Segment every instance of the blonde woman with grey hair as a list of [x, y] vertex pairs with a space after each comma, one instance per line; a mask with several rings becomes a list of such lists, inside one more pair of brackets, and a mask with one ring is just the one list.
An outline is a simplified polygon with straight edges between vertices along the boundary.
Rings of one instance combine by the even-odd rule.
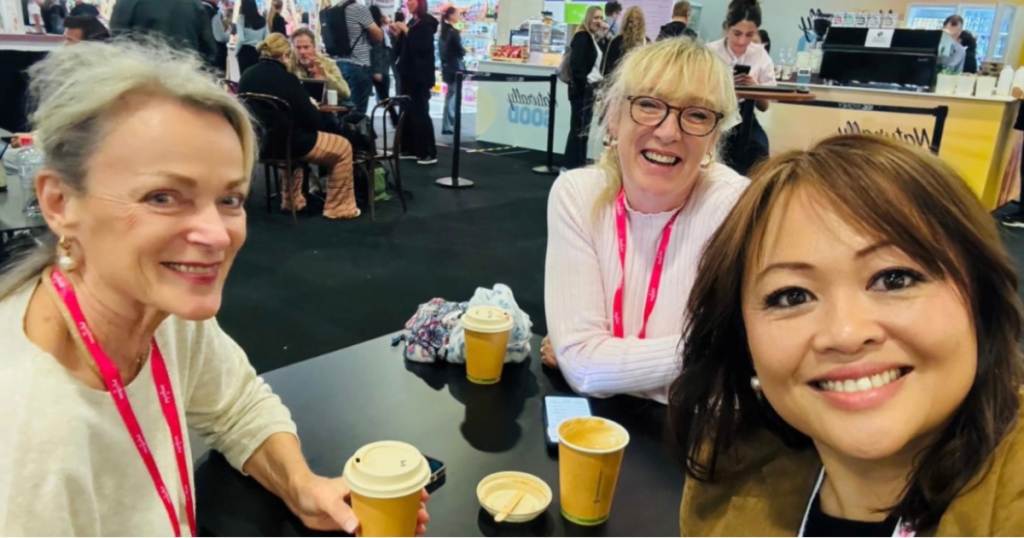
[[565, 173], [555, 183], [549, 198], [545, 305], [550, 334], [542, 346], [544, 363], [559, 368], [576, 392], [599, 397], [625, 393], [666, 403], [668, 385], [679, 374], [678, 351], [686, 303], [704, 247], [748, 185], [748, 180], [716, 161], [723, 134], [736, 123], [737, 105], [731, 71], [710, 50], [692, 40], [667, 40], [638, 48], [626, 56], [606, 84], [597, 114], [603, 119], [606, 148], [597, 166]]
[[278, 495], [309, 528], [353, 532], [359, 523], [344, 500], [347, 492], [340, 480], [316, 476], [303, 458], [289, 412], [256, 373], [242, 350], [216, 323], [225, 278], [246, 237], [245, 200], [256, 153], [255, 133], [244, 108], [201, 71], [199, 59], [159, 45], [90, 42], [56, 50], [29, 71], [38, 108], [33, 117], [36, 143], [46, 153], [46, 163], [35, 179], [41, 209], [52, 236], [35, 251], [13, 261], [0, 275], [0, 416], [0, 535], [197, 535], [192, 486], [192, 458], [185, 427], [195, 430], [232, 464]]

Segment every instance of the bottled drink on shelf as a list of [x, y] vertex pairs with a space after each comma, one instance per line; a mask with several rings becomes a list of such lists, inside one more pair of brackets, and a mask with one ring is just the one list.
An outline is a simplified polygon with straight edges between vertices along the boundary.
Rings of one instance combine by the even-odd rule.
[[22, 194], [24, 201], [23, 212], [26, 216], [35, 217], [40, 216], [41, 212], [35, 190], [35, 179], [38, 173], [45, 163], [45, 158], [43, 154], [35, 145], [31, 136], [23, 136], [20, 141], [22, 146], [14, 160], [20, 178]]

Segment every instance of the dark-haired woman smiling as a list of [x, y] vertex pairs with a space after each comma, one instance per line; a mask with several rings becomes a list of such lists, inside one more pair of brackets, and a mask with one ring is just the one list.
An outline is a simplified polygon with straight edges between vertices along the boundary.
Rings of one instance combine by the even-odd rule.
[[957, 174], [935, 157], [894, 141], [850, 135], [825, 140], [808, 151], [780, 155], [761, 167], [743, 197], [708, 245], [689, 301], [682, 374], [670, 391], [670, 420], [689, 475], [681, 512], [682, 535], [908, 536], [913, 535], [995, 536], [1024, 534], [1024, 431], [1019, 420], [1023, 365], [1018, 347], [1022, 319], [1016, 276], [991, 218]]

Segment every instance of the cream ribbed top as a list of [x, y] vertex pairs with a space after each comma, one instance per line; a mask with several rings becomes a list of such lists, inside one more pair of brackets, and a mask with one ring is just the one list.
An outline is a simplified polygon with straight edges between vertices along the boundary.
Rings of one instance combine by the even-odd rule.
[[666, 403], [668, 386], [679, 373], [679, 348], [687, 301], [704, 247], [750, 182], [723, 164], [715, 164], [705, 173], [677, 219], [667, 251], [658, 300], [648, 322], [646, 340], [637, 339], [642, 324], [645, 299], [661, 233], [675, 211], [657, 214], [643, 214], [628, 208], [628, 241], [623, 308], [625, 338], [614, 338], [611, 324], [614, 294], [623, 275], [617, 252], [613, 200], [594, 211], [595, 205], [608, 184], [604, 172], [594, 168], [575, 170], [560, 176], [551, 190], [548, 211], [548, 243], [545, 280], [545, 306], [549, 332], [562, 373], [576, 392], [599, 397], [628, 393]]

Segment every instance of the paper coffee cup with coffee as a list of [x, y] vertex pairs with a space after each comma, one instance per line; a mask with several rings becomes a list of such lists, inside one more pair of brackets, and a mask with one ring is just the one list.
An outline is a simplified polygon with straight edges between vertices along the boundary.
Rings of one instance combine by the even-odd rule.
[[514, 322], [510, 314], [501, 308], [492, 306], [470, 307], [460, 320], [465, 332], [465, 345], [467, 377], [471, 382], [479, 384], [494, 384], [500, 381], [510, 333], [514, 326]]
[[338, 106], [338, 92], [335, 90], [329, 90], [327, 93], [327, 101], [330, 106]]
[[352, 508], [360, 522], [359, 536], [389, 536], [410, 537], [415, 535], [421, 500], [421, 492], [428, 484], [431, 474], [428, 462], [414, 446], [397, 441], [383, 441], [363, 446], [346, 462], [343, 478], [351, 491]]
[[565, 420], [558, 428], [559, 446], [560, 501], [562, 514], [568, 521], [585, 526], [595, 526], [605, 522], [609, 517], [625, 448], [630, 440], [628, 432], [620, 425], [612, 421], [595, 417], [582, 417]]

